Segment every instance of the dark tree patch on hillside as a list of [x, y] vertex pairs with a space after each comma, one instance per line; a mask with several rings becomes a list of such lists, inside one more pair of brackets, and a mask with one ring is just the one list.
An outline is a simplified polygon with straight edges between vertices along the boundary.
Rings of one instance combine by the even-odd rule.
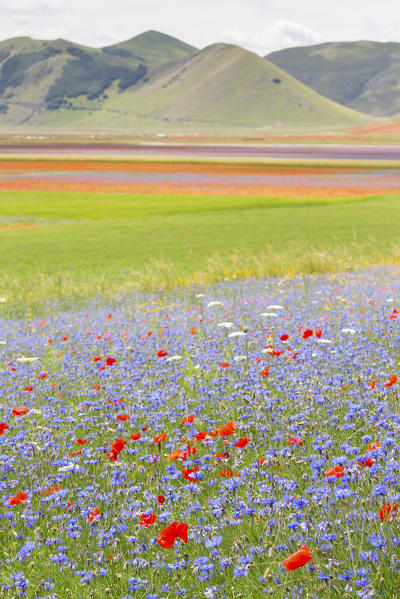
[[67, 53], [74, 57], [78, 58], [82, 61], [86, 62], [90, 62], [94, 61], [92, 55], [78, 47], [70, 46], [66, 49]]
[[90, 56], [90, 61], [85, 57], [71, 60], [65, 65], [61, 77], [51, 86], [45, 99], [47, 106], [50, 110], [55, 110], [67, 104], [67, 99], [84, 95], [90, 100], [99, 98], [104, 92], [114, 81], [119, 80], [119, 89], [122, 90], [126, 89], [141, 79], [147, 72], [147, 67], [142, 64], [131, 67], [111, 64], [106, 63], [97, 56]]
[[128, 72], [121, 77], [119, 83], [119, 89], [122, 91], [135, 84], [147, 73], [147, 68], [144, 64], [140, 64], [135, 71], [128, 73]]
[[0, 51], [0, 62], [2, 62], [7, 59], [10, 55], [10, 51], [8, 50], [4, 50]]
[[0, 93], [3, 93], [7, 87], [17, 87], [22, 83], [26, 71], [34, 65], [60, 53], [62, 51], [51, 47], [47, 47], [38, 52], [34, 52], [15, 55], [10, 57], [2, 64], [0, 74]]

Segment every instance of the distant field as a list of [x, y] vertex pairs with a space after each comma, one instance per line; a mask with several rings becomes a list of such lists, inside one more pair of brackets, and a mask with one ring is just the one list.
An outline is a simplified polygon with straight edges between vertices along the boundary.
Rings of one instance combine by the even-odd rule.
[[40, 305], [45, 298], [73, 299], [113, 294], [134, 287], [154, 289], [197, 281], [201, 283], [231, 277], [261, 276], [268, 274], [332, 271], [379, 261], [400, 262], [400, 222], [397, 216], [400, 206], [400, 195], [335, 198], [258, 197], [253, 195], [228, 195], [223, 197], [207, 194], [149, 194], [145, 195], [88, 193], [1, 191], [0, 196], [0, 251], [2, 258], [0, 269], [0, 293], [8, 299], [10, 314]]

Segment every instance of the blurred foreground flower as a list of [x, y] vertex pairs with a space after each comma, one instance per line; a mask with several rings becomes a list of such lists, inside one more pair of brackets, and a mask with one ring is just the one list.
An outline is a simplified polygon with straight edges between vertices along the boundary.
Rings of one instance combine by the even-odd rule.
[[298, 551], [292, 554], [281, 563], [286, 569], [288, 571], [294, 570], [305, 565], [308, 562], [313, 559], [311, 555], [310, 550], [307, 546], [303, 545]]

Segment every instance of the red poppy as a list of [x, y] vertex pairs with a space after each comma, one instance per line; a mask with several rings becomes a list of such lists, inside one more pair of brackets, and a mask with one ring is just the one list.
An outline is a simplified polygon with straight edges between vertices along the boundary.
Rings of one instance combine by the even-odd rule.
[[318, 329], [314, 331], [314, 335], [318, 338], [321, 338], [322, 332], [322, 330], [320, 329]]
[[395, 375], [393, 375], [388, 378], [388, 380], [383, 384], [387, 387], [390, 387], [396, 383], [398, 379], [399, 378]]
[[305, 565], [308, 561], [313, 560], [310, 550], [307, 546], [303, 545], [298, 551], [292, 554], [281, 563], [286, 569], [288, 571], [294, 570]]
[[32, 392], [34, 388], [32, 385], [29, 385], [23, 389], [23, 392]]
[[357, 461], [357, 463], [359, 466], [366, 467], [371, 467], [374, 463], [375, 459], [374, 461], [371, 457], [365, 458], [365, 454], [362, 454], [361, 456], [361, 460]]
[[96, 356], [93, 358], [93, 362], [98, 362], [102, 360], [102, 356]]
[[131, 435], [130, 438], [131, 439], [135, 441], [139, 439], [140, 439], [140, 433], [135, 433]]
[[191, 482], [197, 482], [197, 478], [195, 476], [193, 479], [192, 475], [197, 473], [199, 471], [199, 467], [197, 465], [197, 467], [189, 469], [184, 469], [183, 468], [182, 473], [185, 479]]
[[220, 363], [219, 366], [221, 369], [225, 369], [229, 367], [230, 367], [230, 363], [226, 362], [222, 362], [224, 363]]
[[294, 444], [301, 445], [303, 444], [302, 438], [289, 437], [287, 441], [287, 444], [290, 445]]
[[47, 372], [45, 371], [40, 372], [37, 376], [38, 379], [42, 379], [46, 378], [47, 374]]
[[61, 490], [61, 489], [60, 485], [56, 485], [54, 488], [50, 487], [47, 491], [46, 493], [47, 495], [54, 494], [56, 492]]
[[192, 424], [194, 420], [194, 415], [190, 415], [182, 419], [181, 424], [182, 425], [186, 424], [187, 423]]
[[187, 460], [190, 455], [196, 453], [196, 448], [190, 446], [190, 443], [187, 443], [186, 449], [184, 452], [183, 460]]
[[196, 335], [197, 333], [197, 327], [193, 326], [195, 327], [193, 327], [190, 329], [190, 333], [193, 335]]
[[117, 415], [117, 419], [119, 419], [121, 421], [125, 421], [130, 418], [130, 415], [128, 414], [119, 414], [121, 415]]
[[337, 465], [325, 471], [324, 473], [326, 477], [334, 477], [339, 478], [344, 475], [344, 470], [343, 466], [339, 465]]
[[234, 421], [230, 421], [210, 433], [211, 436], [219, 436], [221, 437], [228, 436], [234, 433], [237, 427], [237, 423], [233, 422]]
[[25, 505], [27, 504], [27, 494], [24, 492], [19, 492], [19, 493], [9, 499], [9, 506], [14, 505], [16, 505], [21, 503]]
[[96, 517], [100, 515], [100, 513], [97, 507], [95, 509], [90, 512], [88, 518], [90, 522], [93, 522], [96, 518]]
[[111, 450], [107, 453], [107, 457], [108, 457], [110, 461], [117, 461], [117, 457], [124, 447], [126, 443], [125, 439], [123, 438], [119, 438], [119, 439], [111, 443]]
[[302, 336], [303, 339], [306, 339], [312, 336], [313, 336], [314, 333], [313, 330], [309, 329], [305, 329], [307, 330], [303, 331]]
[[369, 387], [372, 389], [374, 389], [378, 381], [376, 380], [372, 380], [372, 381], [368, 383]]
[[260, 374], [262, 377], [266, 377], [269, 376], [269, 366], [266, 366], [260, 373]]
[[162, 442], [164, 442], [166, 439], [167, 435], [166, 433], [162, 433], [158, 435], [156, 435], [153, 439], [153, 443], [156, 444]]
[[85, 444], [87, 441], [87, 440], [85, 437], [84, 439], [78, 438], [80, 439], [76, 439], [76, 443], [80, 444], [81, 445]]
[[141, 520], [139, 523], [140, 526], [144, 526], [147, 528], [154, 523], [157, 519], [157, 518], [156, 514], [153, 513], [149, 515], [143, 514], [140, 515]]
[[376, 441], [372, 442], [367, 446], [367, 449], [370, 451], [374, 451], [372, 450], [378, 449], [382, 446], [382, 442], [374, 442]]
[[111, 443], [112, 451], [117, 454], [120, 453], [125, 446], [126, 443], [124, 438], [119, 438], [119, 439]]
[[179, 449], [175, 449], [172, 453], [167, 456], [167, 461], [173, 461], [180, 458], [184, 458], [185, 456], [185, 452]]
[[109, 366], [113, 365], [116, 361], [116, 359], [109, 357], [107, 357], [106, 362], [107, 365]]
[[68, 340], [68, 336], [64, 336], [62, 339], [63, 342], [66, 342]]
[[379, 516], [382, 521], [385, 521], [392, 522], [393, 518], [397, 516], [398, 512], [398, 505], [397, 503], [394, 503], [390, 504], [384, 504], [379, 513]]
[[27, 407], [23, 406], [19, 406], [15, 408], [14, 408], [11, 410], [13, 415], [16, 416], [24, 415], [28, 413], [29, 413], [30, 410]]
[[1, 424], [0, 422], [0, 434], [1, 436], [4, 432], [4, 431], [8, 429], [9, 427], [7, 423], [2, 422]]
[[283, 341], [285, 341], [289, 339], [289, 335], [288, 334], [284, 334], [280, 336], [280, 340]]
[[165, 497], [162, 495], [158, 495], [157, 498], [158, 503], [161, 505], [165, 502]]
[[162, 349], [157, 352], [157, 357], [164, 357], [168, 355], [168, 354], [167, 350], [163, 349]]
[[228, 453], [228, 455], [224, 453], [217, 453], [215, 456], [215, 460], [226, 459], [228, 459], [229, 455]]
[[262, 466], [266, 460], [266, 458], [264, 457], [262, 458], [260, 458], [259, 461], [260, 465]]
[[204, 440], [207, 436], [207, 432], [205, 431], [199, 431], [194, 437], [195, 442], [197, 442], [201, 440]]
[[234, 447], [243, 448], [249, 443], [250, 439], [248, 438], [239, 438], [235, 444], [234, 443]]
[[226, 477], [230, 478], [235, 476], [235, 474], [233, 470], [221, 470], [220, 472], [220, 476], [222, 477]]
[[163, 547], [167, 549], [171, 549], [172, 548], [177, 537], [181, 539], [186, 544], [188, 540], [188, 524], [184, 523], [173, 522], [172, 524], [165, 528], [160, 531], [160, 535], [157, 539], [157, 542]]

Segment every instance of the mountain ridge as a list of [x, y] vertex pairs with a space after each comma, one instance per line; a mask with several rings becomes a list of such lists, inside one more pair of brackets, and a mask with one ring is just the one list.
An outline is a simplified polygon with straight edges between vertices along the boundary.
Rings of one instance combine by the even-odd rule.
[[232, 44], [216, 43], [199, 50], [170, 36], [151, 30], [126, 41], [102, 48], [92, 48], [61, 39], [50, 41], [20, 37], [0, 42], [0, 126], [100, 127], [104, 128], [173, 126], [183, 128], [193, 125], [258, 127], [307, 126], [355, 126], [370, 123], [371, 119], [360, 113], [342, 106], [323, 97], [272, 63], [254, 53]]
[[289, 48], [270, 53], [264, 57], [278, 66], [322, 95], [346, 106], [374, 116], [390, 117], [400, 113], [400, 42], [377, 42], [369, 40], [361, 40], [353, 42], [329, 42], [322, 44]]

